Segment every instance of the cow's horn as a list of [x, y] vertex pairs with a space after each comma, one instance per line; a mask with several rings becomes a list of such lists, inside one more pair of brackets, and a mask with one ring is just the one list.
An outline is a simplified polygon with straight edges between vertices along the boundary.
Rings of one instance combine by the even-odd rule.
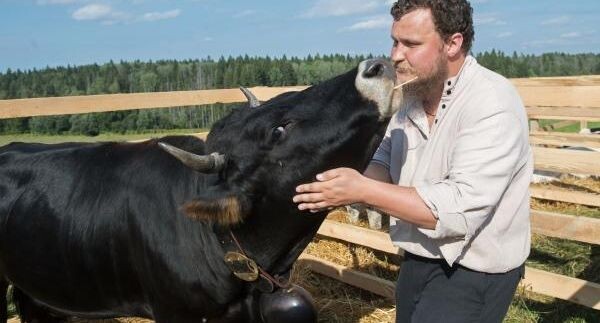
[[189, 167], [199, 172], [208, 173], [215, 173], [221, 170], [225, 163], [225, 156], [221, 154], [217, 153], [212, 153], [209, 155], [199, 155], [191, 153], [168, 144], [159, 141], [158, 145], [164, 150], [178, 159], [184, 164]]
[[250, 107], [253, 108], [260, 106], [260, 102], [259, 101], [253, 93], [248, 89], [244, 87], [240, 86], [240, 89], [243, 93], [247, 99]]

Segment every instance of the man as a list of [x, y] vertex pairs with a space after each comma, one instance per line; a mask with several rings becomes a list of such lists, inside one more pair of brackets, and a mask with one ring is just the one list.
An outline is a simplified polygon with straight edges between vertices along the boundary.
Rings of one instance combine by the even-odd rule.
[[514, 87], [503, 77], [479, 65], [469, 53], [474, 36], [471, 5], [465, 0], [399, 0], [390, 10], [394, 19], [391, 31], [393, 42], [391, 57], [396, 70], [398, 84], [418, 77], [404, 88], [404, 102], [390, 122], [385, 136], [364, 175], [349, 169], [339, 168], [317, 175], [317, 182], [298, 186], [294, 199], [300, 209], [314, 211], [354, 203], [364, 203], [391, 214], [390, 236], [393, 242], [406, 251], [397, 284], [396, 322], [501, 322], [505, 316], [515, 290], [524, 270], [523, 264], [529, 253], [530, 237], [528, 188], [533, 169], [532, 153], [528, 143], [528, 129], [526, 112]]

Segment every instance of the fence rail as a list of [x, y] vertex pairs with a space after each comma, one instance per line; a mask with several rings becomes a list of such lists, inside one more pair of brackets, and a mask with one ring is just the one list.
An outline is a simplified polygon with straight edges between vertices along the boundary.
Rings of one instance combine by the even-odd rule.
[[[56, 115], [170, 107], [206, 105], [207, 104], [244, 102], [245, 98], [238, 89], [209, 90], [105, 95], [7, 100], [0, 100], [0, 119], [23, 117]], [[590, 77], [518, 79], [513, 80], [526, 106], [529, 117], [537, 119], [577, 120], [585, 124], [589, 121], [600, 121], [600, 75]], [[600, 285], [575, 278], [554, 274], [528, 267], [522, 285], [535, 292], [581, 304], [596, 309], [600, 309]], [[533, 231], [548, 236], [595, 244], [600, 244], [600, 220], [532, 210], [531, 222]], [[600, 175], [600, 152], [563, 150], [534, 146], [535, 169], [593, 175]], [[298, 261], [309, 264], [316, 271], [350, 284], [389, 298], [394, 296], [394, 283], [308, 255], [304, 253]], [[318, 235], [365, 246], [372, 249], [392, 254], [402, 254], [402, 250], [392, 245], [387, 234], [380, 232], [326, 220], [319, 230]], [[600, 136], [551, 133], [535, 131], [529, 134], [533, 145], [600, 147]], [[532, 196], [540, 198], [594, 206], [600, 206], [599, 194], [566, 191], [536, 187], [532, 187]], [[266, 100], [284, 92], [303, 90], [306, 86], [272, 88], [256, 87], [251, 89], [260, 100]], [[194, 134], [205, 139], [206, 133]]]
[[[569, 301], [595, 309], [600, 310], [600, 284], [562, 275], [551, 273], [527, 266], [525, 276], [520, 285], [533, 292]], [[394, 299], [394, 282], [390, 281], [365, 273], [304, 253], [299, 259], [300, 263], [309, 266], [314, 271], [343, 282], [372, 292], [378, 295]], [[357, 236], [356, 226], [341, 223], [330, 220], [325, 220], [318, 232], [319, 236], [335, 239], [367, 247], [371, 249], [397, 255], [397, 247], [393, 246], [387, 233], [362, 228], [358, 231], [361, 235]], [[556, 214], [548, 215], [544, 212], [538, 215], [541, 221], [551, 218]], [[596, 230], [600, 229], [600, 220], [596, 220], [593, 224]], [[569, 237], [578, 237], [578, 233], [570, 232]], [[596, 238], [594, 243], [598, 244], [600, 240]], [[537, 225], [532, 222], [533, 227]]]

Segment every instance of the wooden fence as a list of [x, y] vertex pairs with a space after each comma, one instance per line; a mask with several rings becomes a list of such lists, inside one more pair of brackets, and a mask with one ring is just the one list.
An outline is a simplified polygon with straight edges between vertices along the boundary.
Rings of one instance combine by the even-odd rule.
[[[0, 100], [0, 119], [22, 117], [55, 115], [182, 106], [193, 106], [206, 104], [244, 102], [245, 98], [238, 89], [188, 91], [84, 96], [7, 100]], [[528, 117], [533, 120], [550, 119], [580, 122], [585, 126], [588, 121], [600, 121], [600, 76], [521, 79], [513, 80], [527, 108]], [[533, 149], [536, 169], [566, 173], [600, 175], [600, 152], [556, 149], [561, 146], [581, 146], [600, 149], [600, 135], [569, 134], [536, 130], [529, 133]], [[527, 268], [523, 285], [534, 292], [570, 301], [600, 310], [600, 284], [534, 269]], [[548, 236], [600, 245], [600, 219], [583, 217], [532, 210], [531, 224], [534, 232]], [[393, 298], [395, 283], [323, 260], [303, 253], [299, 261], [309, 264], [313, 270], [380, 295]], [[380, 232], [326, 220], [318, 232], [321, 236], [342, 240], [391, 254], [402, 254], [402, 250], [392, 245], [387, 234]], [[532, 187], [532, 197], [600, 207], [600, 194], [578, 192]], [[275, 88], [261, 87], [250, 88], [262, 102], [283, 92], [302, 90], [305, 86]], [[196, 134], [202, 138], [205, 134]]]

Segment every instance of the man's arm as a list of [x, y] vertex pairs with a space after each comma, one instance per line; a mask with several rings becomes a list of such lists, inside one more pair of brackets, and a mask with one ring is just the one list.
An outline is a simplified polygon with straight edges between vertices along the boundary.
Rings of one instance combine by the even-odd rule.
[[[400, 186], [392, 184], [387, 169], [382, 165], [372, 162], [365, 172], [364, 176], [352, 169], [346, 168], [337, 168], [317, 175], [317, 182], [302, 185], [298, 186], [296, 190], [299, 194], [294, 197], [294, 202], [299, 203], [298, 209], [316, 211], [332, 206], [348, 205], [354, 203], [362, 203], [370, 205], [395, 217], [427, 229], [434, 229], [437, 221], [432, 212], [419, 196], [414, 188]], [[385, 179], [388, 183], [380, 181]]]
[[374, 180], [386, 183], [392, 183], [391, 177], [390, 177], [388, 168], [381, 164], [376, 162], [371, 162], [363, 173], [363, 175]]

